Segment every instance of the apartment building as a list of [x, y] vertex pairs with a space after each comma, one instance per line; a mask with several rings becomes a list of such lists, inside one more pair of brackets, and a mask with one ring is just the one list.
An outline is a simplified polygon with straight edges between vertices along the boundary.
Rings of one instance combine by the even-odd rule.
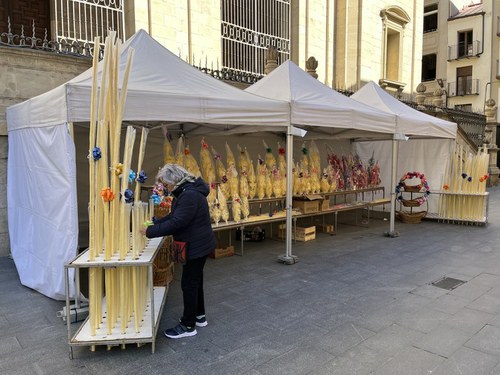
[[444, 90], [447, 107], [484, 113], [485, 101], [491, 98], [498, 104], [500, 97], [500, 67], [499, 63], [500, 29], [500, 5], [497, 0], [472, 1], [468, 0], [425, 0], [424, 8], [422, 72], [422, 81], [427, 85], [427, 93], [432, 93], [436, 88], [440, 87]]

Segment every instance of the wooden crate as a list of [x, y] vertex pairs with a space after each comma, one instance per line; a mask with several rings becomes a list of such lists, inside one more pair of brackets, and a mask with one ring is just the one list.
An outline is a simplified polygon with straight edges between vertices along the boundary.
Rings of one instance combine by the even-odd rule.
[[315, 225], [310, 227], [296, 227], [294, 238], [296, 241], [300, 241], [304, 242], [307, 241], [314, 240], [316, 236], [316, 229]]
[[216, 259], [232, 256], [234, 255], [234, 246], [227, 246], [229, 247], [221, 248], [216, 248], [213, 253], [210, 254], [210, 257]]
[[[296, 227], [296, 229], [292, 228], [292, 239], [303, 242], [308, 241], [315, 239], [316, 231], [316, 227], [314, 226], [310, 226], [312, 227]], [[285, 239], [286, 237], [286, 228], [280, 228], [282, 227], [278, 228], [278, 238], [281, 239]]]
[[333, 234], [335, 233], [334, 226], [333, 224], [320, 224], [322, 225], [317, 225], [317, 231], [329, 234]]

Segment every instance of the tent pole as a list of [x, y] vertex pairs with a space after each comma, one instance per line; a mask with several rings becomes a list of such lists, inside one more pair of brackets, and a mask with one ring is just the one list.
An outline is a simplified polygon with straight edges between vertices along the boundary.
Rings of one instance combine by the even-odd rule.
[[397, 169], [398, 147], [398, 142], [394, 134], [392, 141], [392, 160], [391, 179], [390, 194], [391, 198], [390, 213], [390, 227], [389, 232], [386, 232], [385, 235], [392, 238], [399, 236], [399, 233], [395, 231], [395, 215], [396, 197], [396, 193], [395, 189], [397, 182]]
[[286, 144], [287, 148], [286, 155], [287, 160], [286, 171], [286, 235], [285, 239], [286, 243], [286, 250], [284, 255], [278, 257], [278, 261], [288, 264], [293, 264], [298, 261], [298, 257], [292, 255], [292, 217], [293, 173], [293, 141], [292, 126], [290, 123], [287, 128], [287, 139]]

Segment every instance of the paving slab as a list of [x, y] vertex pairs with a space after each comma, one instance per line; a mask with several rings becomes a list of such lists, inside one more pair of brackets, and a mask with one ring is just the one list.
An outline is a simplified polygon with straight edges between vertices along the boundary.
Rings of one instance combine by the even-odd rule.
[[494, 368], [499, 362], [500, 358], [486, 353], [464, 347], [462, 347], [456, 351], [453, 355], [444, 361], [435, 370], [432, 374], [435, 375], [489, 375]]
[[[500, 186], [490, 189], [490, 216], [488, 226], [468, 226], [448, 224], [427, 220], [418, 225], [395, 223], [401, 237], [389, 238], [382, 236], [388, 229], [388, 221], [371, 220], [368, 227], [340, 224], [336, 236], [318, 234], [316, 241], [294, 244], [293, 253], [299, 256], [299, 262], [289, 266], [276, 261], [284, 252], [284, 241], [266, 240], [260, 243], [245, 243], [244, 255], [208, 261], [205, 270], [205, 284], [208, 327], [200, 328], [196, 337], [171, 341], [162, 335], [163, 330], [176, 324], [182, 312], [182, 297], [179, 266], [171, 283], [159, 329], [155, 353], [151, 354], [151, 346], [127, 345], [126, 349], [98, 347], [94, 353], [87, 347], [74, 348], [74, 359], [70, 361], [66, 326], [56, 315], [65, 302], [52, 300], [20, 284], [13, 260], [0, 257], [0, 374], [90, 374], [188, 374], [192, 375], [231, 374], [259, 375], [270, 374], [388, 375], [429, 374], [500, 374], [500, 232], [500, 198]], [[438, 288], [430, 284], [446, 275], [466, 282], [452, 291]]]
[[500, 328], [490, 325], [485, 325], [482, 329], [470, 338], [465, 344], [466, 347], [490, 354], [500, 357]]

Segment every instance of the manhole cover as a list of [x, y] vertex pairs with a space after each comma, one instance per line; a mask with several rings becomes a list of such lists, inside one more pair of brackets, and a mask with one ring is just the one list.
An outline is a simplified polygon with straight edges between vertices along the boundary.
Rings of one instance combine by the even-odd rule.
[[432, 282], [432, 285], [443, 289], [452, 290], [466, 282], [458, 279], [447, 277], [443, 277], [443, 278], [434, 282]]

